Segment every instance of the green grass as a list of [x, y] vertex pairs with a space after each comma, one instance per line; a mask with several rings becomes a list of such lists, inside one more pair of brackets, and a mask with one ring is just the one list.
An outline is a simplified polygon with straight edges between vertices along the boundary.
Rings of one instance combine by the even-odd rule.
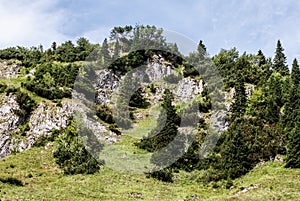
[[43, 101], [47, 102], [51, 102], [51, 101], [45, 98], [41, 97], [34, 93], [22, 87], [21, 86], [21, 82], [25, 82], [26, 80], [26, 78], [21, 78], [22, 77], [18, 78], [4, 78], [0, 79], [0, 83], [6, 84], [8, 87], [13, 88], [20, 88], [21, 90], [22, 91], [27, 93], [37, 104]]
[[[214, 183], [205, 184], [198, 181], [199, 176], [205, 171], [196, 171], [191, 173], [183, 172], [175, 173], [174, 178], [174, 183], [166, 183], [155, 180], [151, 178], [146, 178], [145, 174], [131, 174], [124, 172], [119, 172], [104, 166], [99, 172], [93, 175], [79, 175], [69, 176], [63, 175], [57, 166], [52, 156], [53, 145], [47, 148], [33, 148], [24, 152], [12, 155], [0, 160], [0, 201], [13, 200], [115, 200], [201, 200], [263, 200], [299, 200], [300, 194], [300, 169], [285, 169], [281, 163], [269, 162], [260, 167], [255, 169], [247, 175], [234, 181], [234, 188], [230, 190], [224, 187], [224, 182], [217, 182], [218, 188], [214, 188]], [[252, 185], [258, 186], [258, 188], [244, 193], [240, 191]], [[12, 183], [6, 182], [10, 177], [12, 181], [18, 181], [22, 182], [23, 186], [16, 185]]]

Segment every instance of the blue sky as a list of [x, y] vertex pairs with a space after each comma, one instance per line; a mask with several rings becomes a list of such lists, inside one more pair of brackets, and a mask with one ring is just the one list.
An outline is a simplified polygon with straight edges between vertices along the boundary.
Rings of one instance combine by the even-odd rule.
[[0, 42], [0, 48], [19, 45], [24, 46], [35, 46], [41, 44], [49, 48], [53, 40], [59, 42], [71, 39], [75, 40], [82, 36], [89, 38], [93, 42], [101, 42], [104, 38], [109, 36], [109, 30], [115, 26], [142, 24], [149, 24], [180, 33], [197, 42], [203, 39], [211, 56], [218, 53], [221, 48], [229, 49], [236, 46], [240, 53], [244, 52], [255, 53], [260, 49], [269, 57], [273, 57], [277, 39], [281, 40], [290, 64], [293, 58], [300, 58], [300, 1], [294, 0], [213, 0], [164, 0], [109, 0], [21, 0], [0, 0], [0, 25], [1, 29]]

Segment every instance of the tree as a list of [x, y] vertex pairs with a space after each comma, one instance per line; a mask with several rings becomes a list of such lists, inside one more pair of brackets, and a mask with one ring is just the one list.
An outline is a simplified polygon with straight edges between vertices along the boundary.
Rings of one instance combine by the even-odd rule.
[[300, 85], [299, 83], [297, 84], [292, 84], [288, 100], [285, 106], [285, 112], [283, 118], [283, 125], [285, 126], [284, 130], [287, 138], [288, 140], [288, 160], [292, 160], [293, 156], [294, 158], [293, 153], [296, 153], [293, 146], [297, 147], [296, 144], [297, 142], [299, 146], [299, 141], [300, 113]]
[[143, 138], [139, 144], [138, 142], [138, 146], [143, 149], [145, 149], [151, 152], [157, 151], [161, 149], [166, 146], [174, 139], [178, 132], [177, 128], [180, 123], [180, 119], [176, 112], [175, 108], [172, 104], [172, 102], [174, 98], [172, 92], [171, 93], [169, 89], [166, 89], [164, 93], [162, 106], [165, 111], [166, 112], [161, 113], [158, 119], [158, 126], [149, 134], [149, 138]]
[[120, 51], [120, 47], [119, 40], [116, 40], [114, 48], [113, 60], [116, 60], [119, 56]]
[[297, 59], [294, 59], [293, 62], [292, 66], [291, 77], [293, 84], [297, 84], [296, 85], [300, 83], [300, 71]]
[[283, 98], [284, 96], [282, 88], [283, 88], [283, 77], [278, 73], [274, 72], [272, 74], [267, 82], [265, 90], [266, 100], [266, 110], [265, 112], [266, 116], [266, 120], [270, 123], [275, 123], [279, 122], [280, 114], [280, 110], [281, 108], [284, 104]]
[[201, 58], [202, 60], [207, 53], [207, 50], [205, 45], [204, 45], [202, 40], [201, 39], [198, 45], [197, 52], [198, 50], [199, 55]]
[[244, 114], [246, 109], [247, 103], [247, 98], [245, 90], [245, 88], [243, 80], [241, 76], [237, 76], [237, 81], [234, 89], [235, 89], [234, 97], [233, 98], [233, 102], [230, 109], [231, 113], [231, 119], [232, 123], [237, 117], [242, 117]]
[[262, 51], [260, 49], [257, 54], [257, 58], [258, 66], [261, 66], [266, 64], [266, 62], [267, 64], [266, 59]]
[[101, 50], [102, 62], [105, 66], [106, 65], [110, 63], [109, 62], [111, 61], [111, 59], [109, 51], [108, 43], [106, 38], [105, 38], [102, 44]]
[[[289, 139], [287, 149], [287, 155], [285, 160], [286, 162], [285, 167], [290, 168], [300, 168], [300, 125], [299, 118], [296, 127], [292, 129], [292, 130], [289, 135]], [[300, 115], [299, 113], [298, 115]]]
[[258, 77], [259, 75], [258, 80], [259, 80], [257, 85], [259, 86], [263, 86], [266, 82], [265, 81], [269, 79], [270, 75], [272, 74], [272, 70], [271, 69], [272, 63], [270, 59], [266, 59], [266, 58], [262, 52], [263, 51], [259, 50], [256, 56], [256, 61], [260, 71], [259, 72]]
[[51, 46], [52, 50], [55, 51], [56, 51], [57, 47], [57, 46], [56, 42], [53, 42]]
[[89, 40], [83, 37], [82, 37], [78, 39], [76, 43], [77, 43], [76, 51], [77, 53], [77, 60], [82, 61], [84, 61], [89, 55], [92, 51], [93, 49], [92, 45], [89, 41]]
[[242, 118], [237, 118], [231, 123], [230, 127], [227, 131], [225, 141], [223, 142], [220, 154], [221, 154], [221, 159], [220, 164], [221, 170], [222, 179], [229, 179], [227, 178], [233, 179], [237, 178], [243, 175], [250, 170], [252, 166], [250, 162], [248, 157], [250, 150], [247, 144], [244, 133], [243, 122]]
[[58, 61], [65, 62], [72, 62], [76, 61], [76, 50], [75, 46], [72, 41], [69, 40], [62, 44], [58, 47], [57, 48], [55, 52], [55, 56]]
[[99, 164], [96, 159], [94, 159], [85, 147], [81, 139], [78, 135], [76, 130], [75, 123], [72, 119], [70, 123], [67, 127], [61, 134], [58, 140], [57, 146], [53, 153], [56, 162], [63, 170], [65, 174], [92, 174], [96, 172], [100, 169]]
[[286, 57], [284, 53], [284, 50], [281, 44], [280, 40], [278, 40], [276, 49], [275, 56], [273, 62], [273, 69], [277, 72], [278, 72], [283, 76], [285, 76], [289, 74], [289, 71], [286, 60]]

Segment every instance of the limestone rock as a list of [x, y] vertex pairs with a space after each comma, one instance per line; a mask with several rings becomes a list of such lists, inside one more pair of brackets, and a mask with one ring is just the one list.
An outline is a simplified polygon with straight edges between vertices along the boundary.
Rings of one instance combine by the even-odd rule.
[[20, 68], [20, 64], [13, 61], [2, 61], [4, 62], [0, 62], [0, 78], [17, 78], [19, 75]]

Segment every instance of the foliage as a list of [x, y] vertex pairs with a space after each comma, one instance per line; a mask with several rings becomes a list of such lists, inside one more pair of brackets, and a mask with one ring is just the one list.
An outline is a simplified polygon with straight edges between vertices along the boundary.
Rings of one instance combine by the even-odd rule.
[[140, 88], [134, 92], [129, 101], [129, 105], [130, 107], [141, 108], [146, 108], [150, 106], [150, 103], [143, 97], [142, 92], [142, 88]]
[[24, 85], [27, 89], [34, 92], [40, 96], [50, 99], [60, 99], [66, 97], [71, 97], [71, 88], [73, 88], [76, 77], [80, 66], [76, 64], [62, 64], [51, 62], [47, 62], [40, 65], [35, 72], [34, 77], [26, 81]]
[[57, 141], [57, 146], [53, 153], [54, 158], [56, 158], [56, 162], [63, 170], [65, 174], [92, 174], [100, 170], [99, 164], [95, 158], [94, 159], [85, 147], [81, 139], [78, 135], [76, 129], [74, 121], [71, 121], [67, 128], [60, 135]]
[[[35, 101], [28, 95], [28, 93], [21, 91], [18, 87], [15, 92], [17, 104], [18, 103], [20, 107], [20, 109], [13, 112], [17, 113], [21, 118], [22, 118], [25, 123], [27, 119], [28, 119], [31, 113], [36, 107], [37, 106]], [[8, 91], [7, 92], [8, 94]]]
[[286, 162], [285, 167], [290, 168], [300, 168], [300, 122], [298, 122], [295, 128], [293, 128], [289, 134], [289, 139], [287, 149], [287, 155], [285, 160]]
[[173, 178], [172, 171], [168, 168], [165, 169], [156, 171], [148, 174], [150, 177], [160, 180], [160, 181], [172, 183], [173, 182]]
[[275, 54], [273, 67], [274, 71], [278, 72], [279, 73], [283, 76], [289, 75], [289, 70], [287, 65], [286, 64], [286, 57], [284, 53], [284, 50], [281, 44], [280, 40], [278, 40]]
[[241, 117], [244, 115], [246, 108], [247, 104], [247, 100], [244, 83], [240, 75], [238, 79], [237, 77], [237, 83], [235, 86], [235, 91], [233, 99], [233, 103], [232, 103], [230, 108], [231, 116], [231, 121], [234, 121], [235, 119], [236, 118]]
[[96, 115], [103, 121], [110, 124], [114, 123], [114, 122], [111, 109], [110, 110], [109, 106], [105, 105], [97, 105], [96, 108]]

